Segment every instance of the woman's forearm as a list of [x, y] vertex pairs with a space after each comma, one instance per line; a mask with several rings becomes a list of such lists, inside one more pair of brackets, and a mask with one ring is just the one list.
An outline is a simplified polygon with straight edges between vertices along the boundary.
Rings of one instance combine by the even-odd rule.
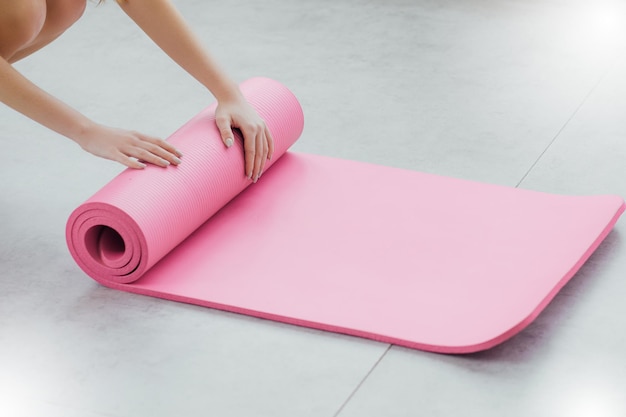
[[4, 59], [0, 57], [0, 101], [33, 120], [60, 134], [78, 142], [93, 122], [89, 119], [74, 109], [42, 90], [26, 78]]
[[112, 128], [100, 125], [92, 121], [74, 109], [42, 90], [22, 75], [4, 59], [0, 57], [0, 101], [33, 120], [77, 142], [82, 148], [95, 155], [117, 161], [129, 167], [136, 168], [142, 168], [146, 166], [142, 161], [164, 167], [172, 164], [176, 165], [180, 163], [180, 152], [163, 140], [135, 132]]
[[218, 101], [215, 116], [215, 121], [225, 145], [229, 148], [234, 142], [233, 128], [237, 128], [241, 131], [244, 141], [245, 165], [245, 175], [254, 182], [258, 180], [264, 169], [267, 159], [272, 157], [274, 148], [273, 139], [265, 123], [245, 99], [237, 86], [219, 67], [187, 25], [170, 0], [116, 0], [128, 15], [159, 47], [179, 65], [208, 89]]
[[169, 0], [117, 0], [121, 7], [152, 40], [169, 56], [179, 65], [208, 89], [219, 101], [226, 100], [238, 95], [239, 91], [235, 83], [226, 75], [203, 47], [201, 43], [188, 27], [181, 15]]

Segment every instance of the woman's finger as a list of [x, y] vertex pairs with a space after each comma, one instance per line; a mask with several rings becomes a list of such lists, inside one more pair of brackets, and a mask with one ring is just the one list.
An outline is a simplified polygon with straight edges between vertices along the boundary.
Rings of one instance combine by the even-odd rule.
[[161, 139], [137, 133], [136, 135], [140, 142], [133, 144], [136, 146], [144, 149], [158, 156], [172, 164], [177, 165], [181, 163], [179, 156], [183, 156], [181, 152], [177, 150], [174, 146]]
[[171, 150], [168, 150], [162, 146], [163, 143], [167, 144], [168, 143], [160, 139], [153, 138], [142, 135], [138, 135], [142, 142], [135, 145], [159, 157], [173, 165], [177, 165], [181, 163], [181, 161], [175, 153], [176, 149], [171, 146]]
[[261, 133], [261, 140], [263, 147], [263, 153], [261, 159], [261, 165], [259, 174], [259, 178], [263, 175], [265, 168], [266, 162], [268, 161], [268, 157], [267, 157], [269, 150], [268, 141], [266, 136], [265, 135], [265, 131], [264, 129]]
[[246, 177], [249, 179], [253, 179], [253, 174], [255, 163], [256, 148], [255, 137], [246, 132], [241, 131], [244, 137], [244, 153], [245, 169]]
[[264, 156], [263, 149], [264, 151], [263, 139], [259, 131], [255, 136], [255, 143], [256, 151], [254, 163], [254, 170], [253, 174], [254, 182], [258, 181], [258, 179], [261, 173], [261, 167]]
[[269, 129], [265, 125], [265, 135], [267, 139], [268, 149], [268, 154], [267, 156], [269, 160], [271, 160], [273, 156], [274, 152], [274, 142], [273, 138]]
[[231, 121], [230, 117], [220, 115], [216, 117], [216, 124], [220, 132], [221, 137], [226, 147], [231, 147], [234, 143], [234, 135], [232, 130]]
[[139, 161], [133, 158], [128, 156], [123, 153], [118, 151], [113, 159], [114, 160], [130, 168], [137, 169], [142, 169], [146, 167], [146, 165]]
[[143, 135], [148, 141], [173, 154], [177, 156], [177, 157], [181, 157], [183, 156], [182, 152], [175, 147], [170, 143], [165, 140], [158, 138]]
[[142, 161], [162, 167], [166, 167], [170, 165], [169, 161], [143, 148], [137, 147], [128, 152], [128, 156], [136, 158]]

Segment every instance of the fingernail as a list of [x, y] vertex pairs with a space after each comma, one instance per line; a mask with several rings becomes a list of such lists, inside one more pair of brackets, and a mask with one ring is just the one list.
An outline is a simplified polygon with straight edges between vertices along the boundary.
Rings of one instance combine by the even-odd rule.
[[170, 162], [164, 159], [162, 159], [162, 162], [167, 166], [171, 165], [170, 164]]
[[231, 138], [227, 138], [225, 142], [226, 145], [229, 149], [233, 144], [233, 139]]
[[182, 157], [183, 156], [182, 152], [177, 149], [175, 149], [175, 151], [178, 157]]
[[183, 162], [179, 159], [180, 158], [174, 157], [173, 159], [176, 165], [180, 164], [181, 163]]

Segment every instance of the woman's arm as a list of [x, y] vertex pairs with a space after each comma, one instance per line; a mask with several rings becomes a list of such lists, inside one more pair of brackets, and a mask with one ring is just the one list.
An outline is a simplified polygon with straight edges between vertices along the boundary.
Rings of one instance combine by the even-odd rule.
[[19, 112], [47, 127], [75, 141], [84, 149], [98, 156], [117, 161], [129, 167], [142, 169], [145, 165], [134, 158], [161, 166], [181, 163], [177, 156], [182, 156], [171, 145], [164, 141], [137, 133], [103, 126], [92, 121], [74, 109], [42, 90], [23, 76], [11, 65], [4, 58], [0, 57], [0, 101]]
[[256, 181], [261, 174], [266, 161], [272, 157], [274, 144], [271, 135], [264, 122], [246, 101], [235, 83], [229, 79], [207, 52], [192, 32], [180, 14], [169, 0], [117, 0], [121, 7], [136, 24], [170, 57], [211, 92], [219, 102], [216, 114], [216, 122], [226, 146], [231, 146], [234, 139], [232, 128], [239, 128], [244, 137], [246, 176]]

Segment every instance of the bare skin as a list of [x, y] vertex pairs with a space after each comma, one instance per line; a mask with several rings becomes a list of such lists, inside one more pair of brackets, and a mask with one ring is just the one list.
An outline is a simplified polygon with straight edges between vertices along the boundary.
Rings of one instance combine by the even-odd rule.
[[[0, 101], [37, 122], [75, 141], [84, 149], [92, 154], [119, 162], [131, 168], [144, 168], [144, 162], [164, 167], [181, 163], [181, 153], [166, 141], [137, 132], [100, 125], [44, 91], [31, 82], [11, 65], [35, 52], [53, 41], [82, 16], [87, 0], [0, 0]], [[136, 24], [170, 57], [211, 92], [217, 98], [216, 123], [220, 131], [225, 146], [230, 147], [234, 142], [233, 128], [241, 129], [244, 139], [245, 161], [245, 175], [256, 183], [263, 171], [266, 161], [272, 157], [274, 147], [271, 135], [264, 122], [244, 98], [235, 83], [231, 81], [204, 49], [169, 0], [117, 0], [121, 7]]]

